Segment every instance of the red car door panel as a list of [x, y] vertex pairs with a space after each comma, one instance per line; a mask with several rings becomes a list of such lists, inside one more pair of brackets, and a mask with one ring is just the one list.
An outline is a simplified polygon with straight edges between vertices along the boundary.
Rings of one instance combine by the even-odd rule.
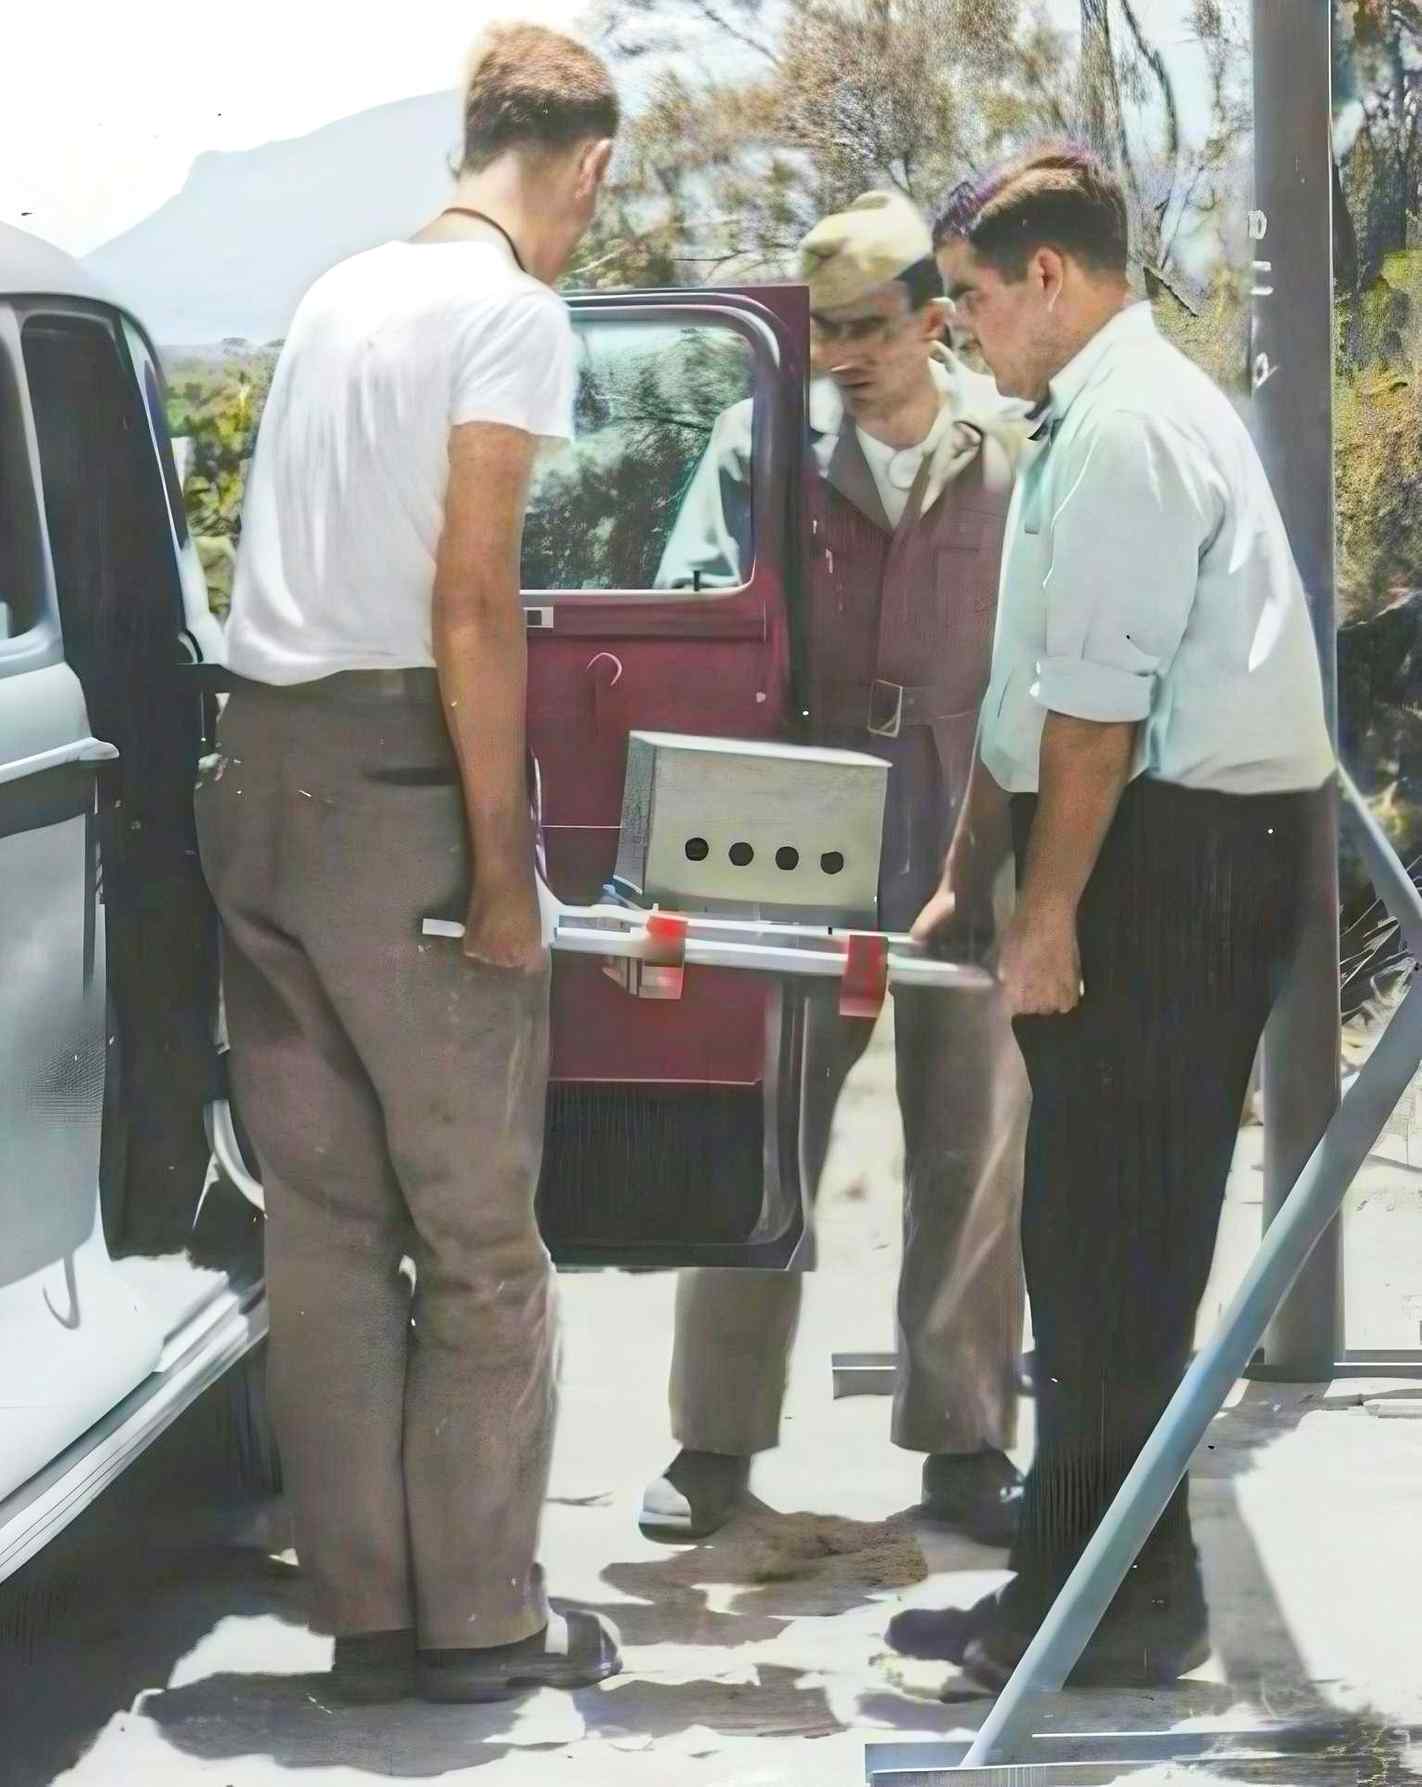
[[[595, 902], [613, 877], [628, 733], [634, 728], [766, 740], [791, 730], [790, 627], [796, 564], [791, 495], [800, 476], [808, 315], [803, 287], [744, 292], [671, 293], [573, 299], [580, 354], [578, 440], [569, 459], [551, 461], [536, 487], [525, 545], [530, 741], [540, 766], [545, 852], [552, 891], [569, 903]], [[767, 980], [733, 971], [689, 970], [678, 1000], [633, 998], [588, 958], [558, 958], [554, 970], [549, 1148], [541, 1197], [542, 1222], [555, 1256], [570, 1263], [784, 1265], [801, 1236], [794, 1135], [798, 1122], [798, 1022], [795, 1005]], [[658, 588], [658, 566], [718, 417], [735, 404], [750, 413], [750, 559], [731, 588]]]

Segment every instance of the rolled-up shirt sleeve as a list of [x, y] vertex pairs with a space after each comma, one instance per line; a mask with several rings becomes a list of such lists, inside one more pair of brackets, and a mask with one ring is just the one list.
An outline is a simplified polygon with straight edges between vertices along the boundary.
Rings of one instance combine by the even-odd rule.
[[1071, 461], [1058, 469], [1057, 491], [1064, 492], [1051, 515], [1051, 562], [1046, 578], [1046, 646], [1031, 694], [1047, 710], [1106, 723], [1144, 720], [1151, 712], [1157, 684], [1175, 655], [1195, 601], [1201, 555], [1218, 527], [1221, 501], [1217, 479], [1202, 449], [1173, 424], [1132, 410], [1106, 413], [1070, 446]]

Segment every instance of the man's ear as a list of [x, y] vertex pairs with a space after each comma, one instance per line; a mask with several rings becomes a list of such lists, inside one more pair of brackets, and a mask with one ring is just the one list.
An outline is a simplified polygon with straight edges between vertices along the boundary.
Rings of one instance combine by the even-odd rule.
[[584, 151], [579, 172], [579, 186], [581, 191], [586, 192], [597, 189], [606, 179], [615, 145], [612, 139], [603, 139], [588, 145]]
[[942, 342], [948, 337], [950, 314], [950, 308], [947, 298], [933, 298], [923, 307], [921, 323], [922, 339], [931, 342]]
[[1066, 276], [1066, 260], [1057, 250], [1050, 247], [1042, 247], [1037, 250], [1029, 267], [1029, 274], [1048, 306], [1054, 306], [1060, 295]]

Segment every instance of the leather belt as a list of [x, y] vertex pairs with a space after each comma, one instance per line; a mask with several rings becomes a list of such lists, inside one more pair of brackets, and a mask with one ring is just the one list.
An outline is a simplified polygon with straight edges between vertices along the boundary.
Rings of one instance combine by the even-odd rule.
[[246, 679], [221, 667], [213, 666], [215, 687], [224, 692], [251, 691], [265, 696], [301, 700], [387, 700], [438, 704], [441, 699], [436, 669], [423, 667], [340, 671], [311, 681], [289, 684], [269, 684]]

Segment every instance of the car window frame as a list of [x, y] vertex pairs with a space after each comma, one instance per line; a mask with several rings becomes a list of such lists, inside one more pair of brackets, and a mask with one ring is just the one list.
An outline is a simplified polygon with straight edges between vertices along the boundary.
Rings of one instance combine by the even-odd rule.
[[700, 607], [743, 600], [755, 587], [764, 562], [783, 564], [784, 519], [774, 498], [772, 470], [780, 451], [781, 409], [778, 399], [782, 357], [772, 315], [747, 300], [723, 303], [702, 297], [687, 299], [673, 294], [578, 295], [569, 300], [575, 330], [594, 322], [618, 325], [663, 325], [671, 329], [700, 324], [726, 328], [742, 337], [752, 349], [752, 552], [750, 565], [737, 585], [712, 589], [522, 589], [524, 610], [568, 608]]
[[33, 560], [35, 619], [21, 632], [0, 640], [0, 679], [50, 667], [64, 660], [56, 583], [50, 550], [38, 445], [21, 343], [21, 322], [17, 305], [10, 298], [0, 298], [0, 428], [15, 428], [19, 456], [28, 474], [25, 507], [19, 518], [22, 534], [21, 550]]
[[120, 379], [124, 382], [130, 400], [135, 403], [153, 454], [150, 467], [161, 491], [160, 506], [167, 518], [168, 538], [172, 553], [172, 593], [175, 603], [174, 617], [175, 639], [190, 635], [184, 589], [183, 548], [179, 546], [172, 516], [172, 497], [162, 453], [156, 449], [154, 425], [149, 413], [147, 395], [132, 354], [127, 331], [131, 327], [143, 342], [161, 376], [161, 361], [140, 321], [119, 306], [68, 296], [48, 297], [42, 294], [13, 299], [10, 304], [15, 323], [15, 348], [24, 382], [25, 404], [34, 458], [34, 475], [41, 497], [42, 541], [61, 655], [64, 649], [57, 580], [43, 505], [43, 482], [36, 421], [24, 362], [23, 331], [33, 321], [67, 321], [100, 328], [107, 336]]

